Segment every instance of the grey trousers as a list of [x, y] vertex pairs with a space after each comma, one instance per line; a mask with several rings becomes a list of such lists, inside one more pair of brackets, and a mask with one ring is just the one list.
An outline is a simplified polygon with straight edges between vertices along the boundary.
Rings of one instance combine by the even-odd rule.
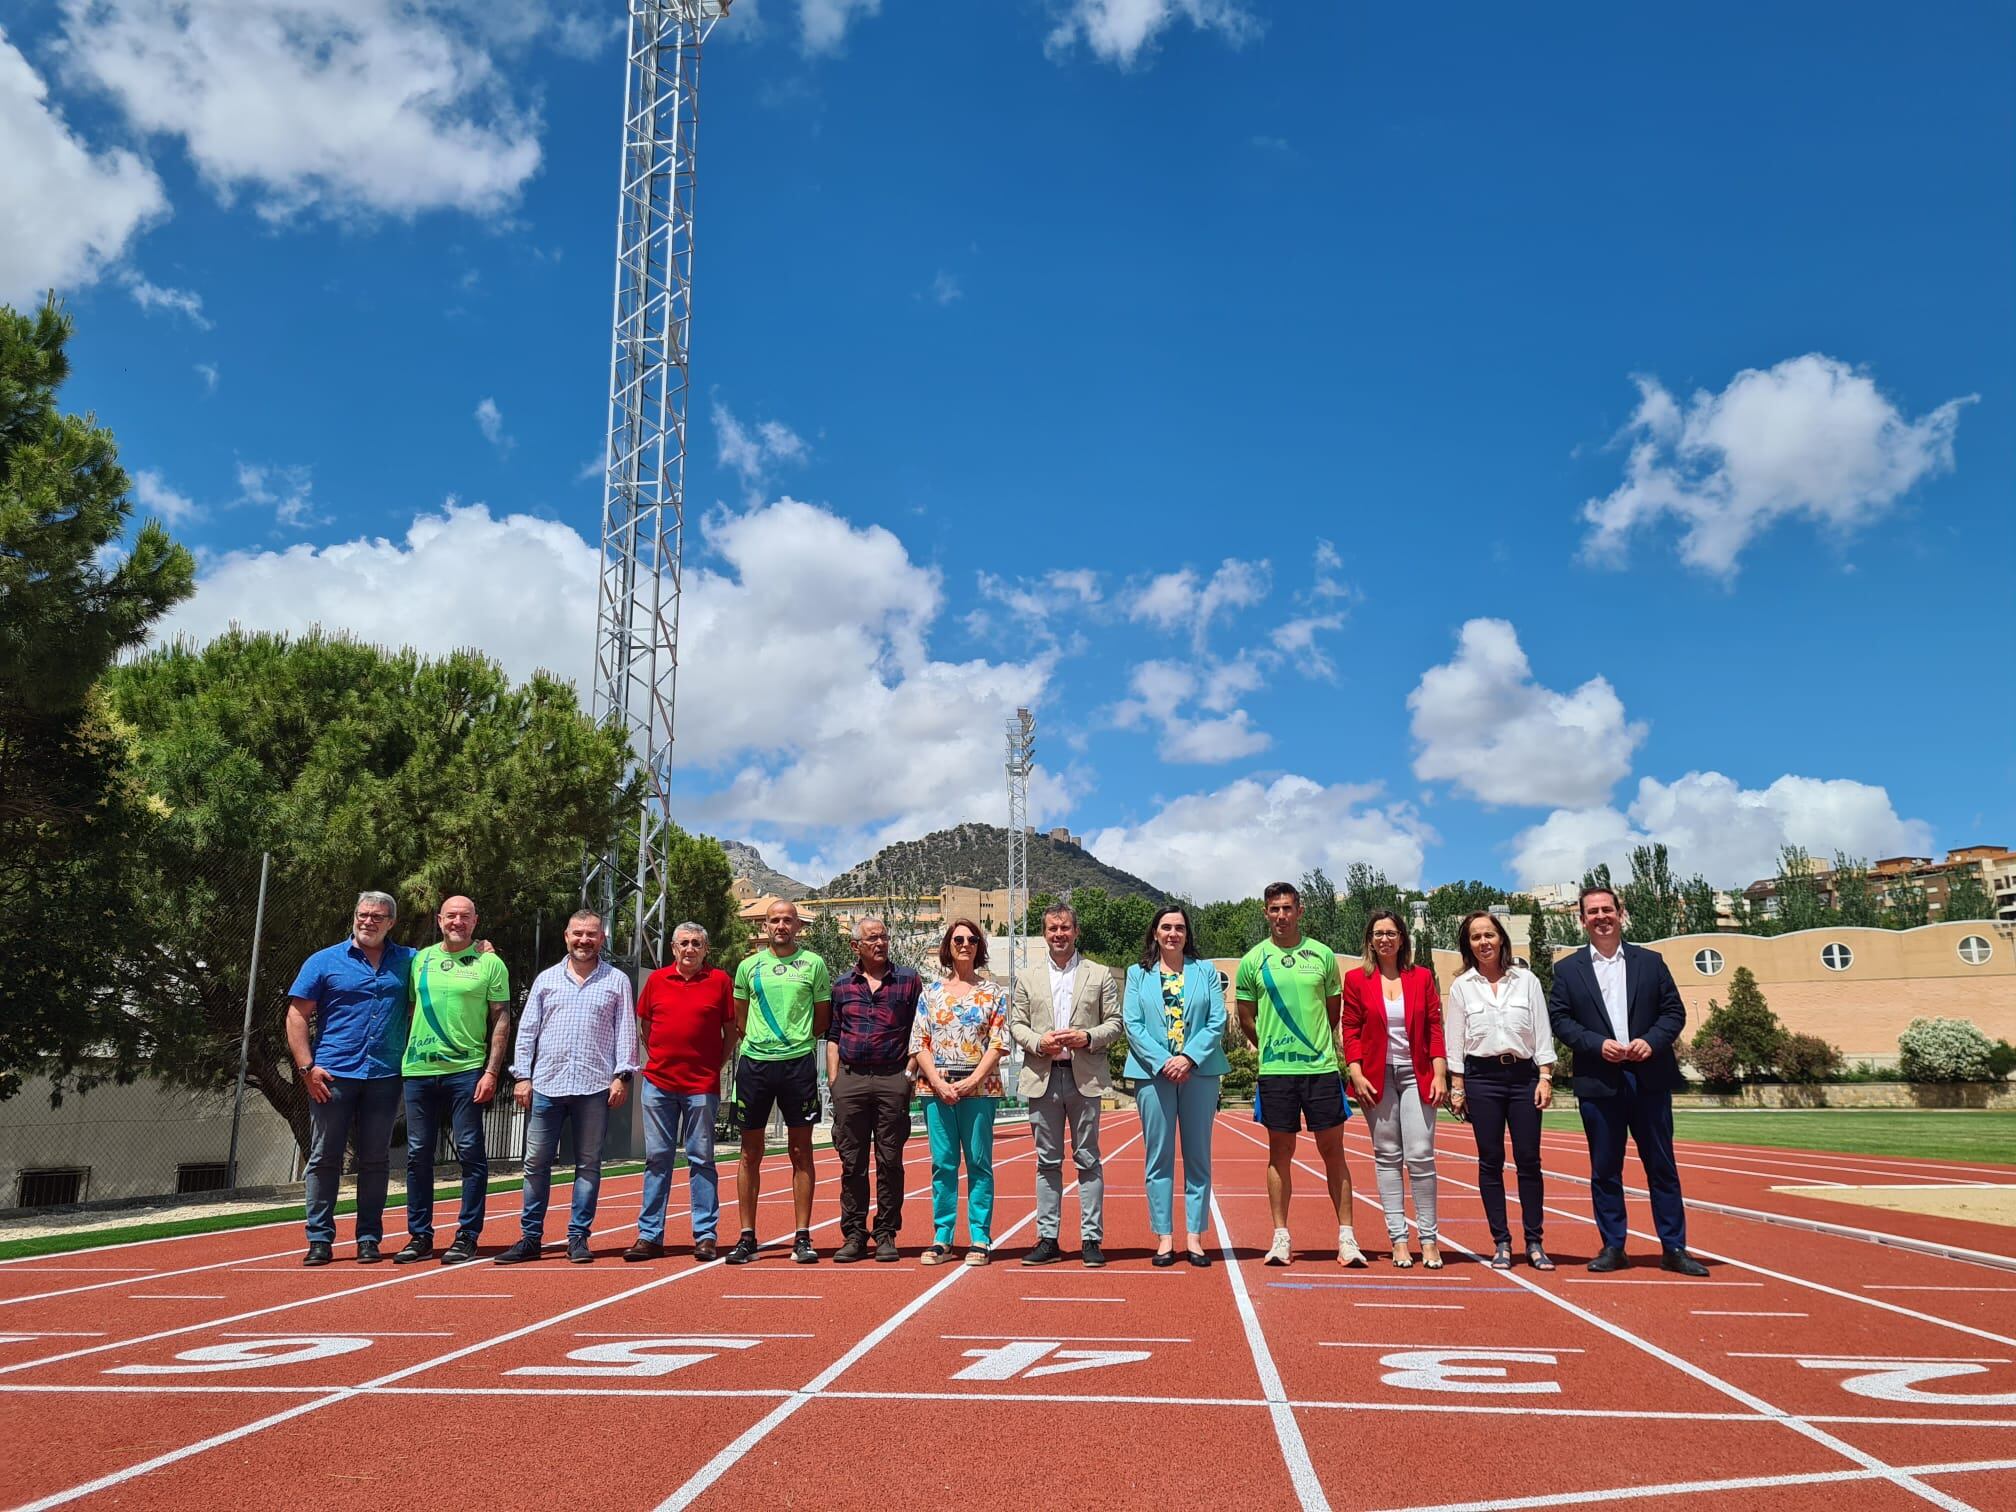
[[1028, 1104], [1036, 1161], [1038, 1237], [1058, 1238], [1061, 1223], [1065, 1126], [1069, 1124], [1073, 1158], [1078, 1174], [1082, 1238], [1097, 1241], [1103, 1237], [1103, 1170], [1098, 1142], [1101, 1102], [1080, 1092], [1069, 1063], [1053, 1064], [1046, 1089]]
[[1370, 1112], [1369, 1121], [1377, 1182], [1389, 1237], [1396, 1241], [1405, 1235], [1402, 1166], [1412, 1187], [1420, 1236], [1424, 1241], [1437, 1239], [1437, 1191], [1433, 1141], [1436, 1112], [1424, 1106], [1412, 1063], [1388, 1065], [1380, 1099]]

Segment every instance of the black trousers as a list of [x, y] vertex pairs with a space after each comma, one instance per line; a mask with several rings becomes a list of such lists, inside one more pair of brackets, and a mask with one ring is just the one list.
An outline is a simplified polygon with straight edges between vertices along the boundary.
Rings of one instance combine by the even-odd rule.
[[1534, 1102], [1539, 1070], [1531, 1060], [1505, 1064], [1493, 1059], [1469, 1058], [1465, 1065], [1465, 1089], [1468, 1114], [1478, 1148], [1480, 1194], [1495, 1244], [1511, 1243], [1504, 1178], [1506, 1133], [1509, 1127], [1515, 1160], [1524, 1239], [1527, 1247], [1543, 1243], [1544, 1193], [1540, 1148], [1541, 1114]]
[[910, 1133], [911, 1079], [900, 1069], [884, 1075], [853, 1072], [843, 1063], [831, 1086], [834, 1147], [840, 1162], [841, 1227], [844, 1238], [868, 1237], [869, 1155], [872, 1147], [875, 1169], [874, 1238], [894, 1237], [901, 1227], [904, 1190], [903, 1151]]

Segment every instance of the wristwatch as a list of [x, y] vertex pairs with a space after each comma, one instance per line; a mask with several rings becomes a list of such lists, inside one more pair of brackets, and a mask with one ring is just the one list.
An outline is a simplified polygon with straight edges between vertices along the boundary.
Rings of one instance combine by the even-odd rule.
[[295, 1068], [297, 1072], [297, 1078], [304, 1078], [312, 1071], [314, 1063], [312, 1062], [297, 1062]]

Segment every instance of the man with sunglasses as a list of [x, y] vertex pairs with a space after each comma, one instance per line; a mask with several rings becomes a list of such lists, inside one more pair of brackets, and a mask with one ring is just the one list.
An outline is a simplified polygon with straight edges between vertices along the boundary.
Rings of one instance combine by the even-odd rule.
[[782, 1114], [792, 1175], [795, 1234], [791, 1259], [802, 1264], [818, 1261], [809, 1233], [814, 1182], [812, 1132], [821, 1112], [814, 1044], [827, 1034], [832, 993], [829, 971], [819, 954], [801, 949], [796, 941], [803, 924], [793, 903], [782, 899], [770, 904], [766, 920], [767, 947], [744, 960], [737, 968], [731, 993], [743, 1049], [735, 1083], [745, 1114], [738, 1196], [741, 1232], [724, 1263], [741, 1266], [756, 1258], [756, 1228], [766, 1128], [773, 1106]]
[[310, 955], [290, 986], [285, 1031], [297, 1079], [308, 1095], [312, 1141], [306, 1168], [306, 1250], [304, 1266], [328, 1265], [335, 1237], [335, 1211], [347, 1147], [354, 1129], [358, 1153], [356, 1226], [356, 1261], [369, 1265], [380, 1260], [391, 1134], [401, 1098], [409, 987], [416, 950], [387, 940], [398, 911], [392, 895], [369, 890], [358, 895], [349, 939]]

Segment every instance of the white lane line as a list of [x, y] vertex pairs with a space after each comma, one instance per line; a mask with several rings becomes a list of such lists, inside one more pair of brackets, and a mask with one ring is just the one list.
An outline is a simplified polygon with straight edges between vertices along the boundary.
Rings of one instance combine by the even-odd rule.
[[[688, 1267], [467, 1346], [438, 1355], [355, 1386], [341, 1388], [254, 1421], [180, 1447], [18, 1507], [13, 1512], [43, 1512], [117, 1486], [215, 1448], [238, 1441], [306, 1415], [397, 1384], [410, 1377], [587, 1314], [720, 1266], [720, 1259]], [[813, 1225], [814, 1230], [837, 1224], [838, 1217]], [[552, 1394], [572, 1394], [575, 1388], [554, 1388]], [[100, 1348], [126, 1347], [123, 1342]], [[196, 1327], [215, 1328], [215, 1323]], [[491, 1263], [480, 1259], [474, 1265]]]
[[[1658, 1485], [1595, 1488], [1557, 1494], [1422, 1505], [1388, 1512], [1508, 1512], [1593, 1502], [1810, 1485], [1845, 1484], [1892, 1478], [1881, 1471], [1865, 1469], [1666, 1483]], [[2016, 1468], [2016, 1459], [1941, 1463], [1909, 1467], [1896, 1472], [1908, 1480], [1912, 1475], [1981, 1472]], [[1972, 1512], [1965, 1504], [1938, 1492], [1942, 1501]]]
[[10, 1342], [21, 1342], [41, 1338], [77, 1338], [81, 1337], [96, 1338], [105, 1337], [105, 1331], [39, 1331], [9, 1330], [0, 1334], [0, 1338]]
[[515, 1294], [503, 1293], [415, 1293], [415, 1300], [489, 1300], [508, 1299]]
[[1067, 1335], [1054, 1333], [1026, 1334], [959, 1334], [938, 1336], [944, 1341], [977, 1342], [1018, 1342], [1051, 1341], [1061, 1343], [1084, 1342], [1187, 1344], [1194, 1342], [1191, 1338], [1166, 1336]]
[[[1870, 1355], [1824, 1351], [1824, 1357], [1828, 1359], [1870, 1361], [1885, 1363], [2011, 1363], [2006, 1357], [1900, 1355], [1894, 1354]], [[1798, 1359], [1823, 1357], [1823, 1353], [1809, 1350], [1800, 1352], [1728, 1352], [1732, 1358]]]
[[759, 1300], [764, 1301], [795, 1300], [822, 1300], [822, 1296], [817, 1294], [755, 1293], [751, 1294], [722, 1294], [725, 1300]]
[[[1941, 1175], [1982, 1175], [2009, 1180], [2009, 1168], [1963, 1164], [1925, 1162], [1893, 1157], [1853, 1155], [1841, 1159], [1843, 1152], [1804, 1152], [1782, 1147], [1755, 1146], [1694, 1141], [1675, 1141], [1676, 1152], [1701, 1157], [1745, 1160], [1760, 1165], [1779, 1165], [1801, 1173], [1821, 1169], [1860, 1174], [1896, 1176], [1922, 1172], [1935, 1179]], [[1578, 1152], [1586, 1156], [1586, 1140], [1566, 1131], [1543, 1132], [1543, 1146], [1565, 1153]]]
[[[1318, 1341], [1318, 1347], [1345, 1348], [1362, 1348], [1388, 1350], [1407, 1350], [1449, 1348], [1447, 1340], [1438, 1342], [1420, 1343], [1376, 1343], [1356, 1341]], [[1493, 1343], [1490, 1348], [1523, 1352], [1582, 1353], [1587, 1352], [1579, 1347], [1567, 1347], [1551, 1344], [1528, 1346], [1501, 1345]]]
[[2016, 1293], [2016, 1286], [1974, 1286], [1881, 1284], [1869, 1283], [1861, 1288], [1866, 1291], [1907, 1291], [1973, 1293]]
[[[1709, 1287], [1762, 1288], [1763, 1282], [1691, 1278], [1668, 1280], [1649, 1278], [1622, 1278], [1609, 1276], [1570, 1277], [1558, 1278], [1566, 1284], [1583, 1284], [1608, 1288], [1635, 1285], [1665, 1287], [1688, 1290]], [[1696, 1250], [1689, 1253], [1704, 1253]]]
[[1116, 1297], [1057, 1296], [1026, 1295], [1019, 1298], [1022, 1302], [1039, 1303], [1051, 1303], [1124, 1304], [1127, 1299]]
[[1797, 1311], [1727, 1310], [1691, 1309], [1691, 1316], [1745, 1317], [1760, 1318], [1810, 1318], [1810, 1313]]
[[664, 1339], [720, 1340], [753, 1338], [762, 1339], [800, 1339], [817, 1337], [813, 1333], [797, 1332], [770, 1332], [738, 1331], [731, 1333], [691, 1330], [674, 1333], [659, 1333], [629, 1330], [623, 1331], [575, 1332], [573, 1336], [579, 1338], [613, 1338], [629, 1340]]
[[[1515, 1272], [1497, 1273], [1504, 1281], [1520, 1287], [1758, 1413], [1835, 1452], [1877, 1477], [1949, 1512], [1975, 1512], [1966, 1504], [1833, 1434], [1788, 1414], [1760, 1397], [1644, 1337], [1587, 1309]], [[1483, 1257], [1452, 1238], [1451, 1246], [1479, 1261]], [[1240, 1136], [1255, 1144], [1264, 1143], [1235, 1127]], [[1548, 1506], [1579, 1498], [1569, 1497], [1543, 1503]], [[1314, 1175], [1314, 1169], [1297, 1160]]]
[[128, 1294], [126, 1300], [225, 1300], [224, 1294]]
[[[734, 1439], [660, 1503], [657, 1512], [673, 1512], [691, 1505], [770, 1433], [834, 1383], [845, 1371], [967, 1274], [984, 1268], [959, 1265], [884, 1321], [835, 1361]], [[998, 1237], [1003, 1241], [1036, 1220], [1036, 1210], [1032, 1210]], [[1137, 1132], [1108, 1157], [1116, 1157], [1141, 1137]], [[1033, 1149], [996, 1164], [996, 1167], [1033, 1156]], [[1066, 1195], [1079, 1186], [1075, 1180], [1064, 1189]]]
[[[453, 1331], [397, 1331], [342, 1329], [336, 1336], [354, 1338], [425, 1338], [454, 1337]], [[298, 1338], [306, 1336], [302, 1331], [222, 1331], [219, 1336], [225, 1338]], [[319, 1338], [326, 1335], [313, 1335]]]
[[155, 1267], [81, 1266], [72, 1267], [24, 1265], [10, 1274], [33, 1273], [63, 1274], [132, 1275], [156, 1275], [160, 1269]]
[[1270, 1420], [1302, 1512], [1330, 1512], [1330, 1503], [1318, 1477], [1250, 1295], [1216, 1194], [1212, 1198], [1212, 1217], [1225, 1268], [1253, 1363], [1269, 1408]]
[[1461, 1304], [1389, 1303], [1365, 1302], [1353, 1302], [1352, 1307], [1363, 1309], [1410, 1310], [1464, 1310]]

